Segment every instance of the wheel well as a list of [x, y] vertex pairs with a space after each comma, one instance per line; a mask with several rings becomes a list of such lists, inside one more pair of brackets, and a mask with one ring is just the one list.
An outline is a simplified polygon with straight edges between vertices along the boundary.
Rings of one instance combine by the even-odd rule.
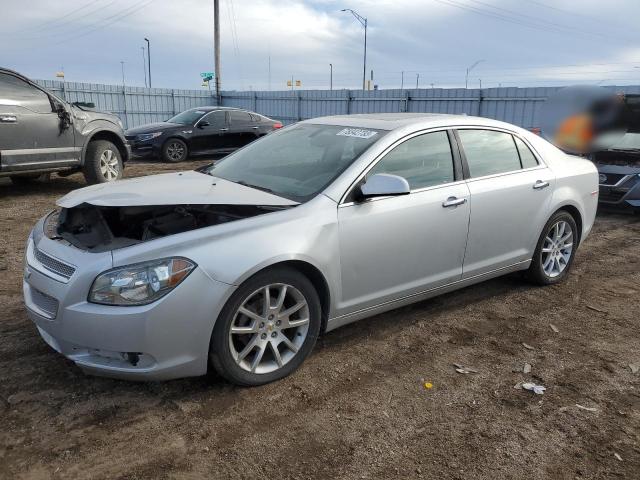
[[565, 205], [557, 210], [554, 214], [560, 211], [565, 211], [571, 215], [576, 223], [578, 230], [578, 245], [580, 244], [583, 228], [582, 218], [578, 209], [571, 205]]
[[122, 159], [124, 163], [129, 159], [127, 150], [121, 138], [116, 134], [107, 130], [103, 130], [98, 132], [92, 136], [87, 144], [87, 146], [93, 141], [100, 140], [104, 140], [109, 141], [115, 145], [118, 149]]
[[322, 273], [314, 266], [307, 262], [296, 260], [290, 260], [268, 266], [269, 268], [281, 266], [285, 266], [293, 269], [299, 272], [305, 276], [311, 281], [319, 296], [321, 305], [322, 315], [321, 333], [326, 330], [330, 308], [330, 293], [327, 281]]

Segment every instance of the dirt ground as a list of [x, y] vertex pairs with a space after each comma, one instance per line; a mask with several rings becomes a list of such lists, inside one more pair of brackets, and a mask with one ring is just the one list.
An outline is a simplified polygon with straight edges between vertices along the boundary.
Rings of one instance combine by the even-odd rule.
[[[398, 478], [465, 479], [640, 479], [640, 373], [633, 374], [628, 364], [640, 364], [640, 216], [600, 214], [594, 231], [578, 252], [571, 277], [564, 284], [540, 289], [524, 283], [515, 274], [356, 323], [325, 335], [300, 370], [285, 380], [259, 388], [236, 388], [213, 376], [160, 383], [133, 383], [86, 376], [43, 342], [25, 314], [20, 291], [25, 238], [36, 220], [54, 206], [55, 199], [85, 183], [77, 175], [33, 187], [19, 188], [0, 180], [0, 479], [91, 478], [126, 479], [266, 478], [367, 479]], [[177, 169], [172, 165], [141, 163], [128, 166], [127, 177]], [[532, 381], [547, 387], [544, 396], [513, 388], [520, 381]], [[456, 374], [454, 363], [474, 368], [478, 373]], [[190, 169], [207, 161], [180, 164], [179, 169]], [[530, 362], [532, 373], [516, 372]]]

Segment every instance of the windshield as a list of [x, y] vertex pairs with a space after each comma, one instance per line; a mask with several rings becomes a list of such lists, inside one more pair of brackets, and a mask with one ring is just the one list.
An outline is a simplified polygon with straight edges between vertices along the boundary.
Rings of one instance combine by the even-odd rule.
[[203, 110], [197, 109], [191, 109], [183, 112], [167, 120], [168, 123], [173, 123], [187, 125], [192, 125], [205, 114], [209, 112]]
[[623, 137], [612, 146], [611, 149], [640, 149], [640, 133], [626, 133]]
[[225, 158], [209, 168], [205, 172], [216, 177], [258, 188], [295, 201], [303, 202], [312, 198], [324, 189], [361, 155], [366, 149], [384, 135], [385, 131], [328, 125], [300, 124], [272, 133]]

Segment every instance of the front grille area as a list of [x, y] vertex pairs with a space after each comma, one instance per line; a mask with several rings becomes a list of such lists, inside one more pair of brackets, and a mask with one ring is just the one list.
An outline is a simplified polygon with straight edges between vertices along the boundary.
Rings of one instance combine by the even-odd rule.
[[36, 248], [34, 248], [34, 256], [43, 267], [52, 272], [64, 278], [69, 279], [74, 273], [76, 269], [75, 268], [60, 261], [48, 255]]
[[32, 287], [30, 291], [32, 301], [42, 312], [46, 313], [48, 318], [53, 319], [56, 317], [58, 308], [58, 301], [54, 298]]
[[601, 188], [599, 194], [599, 201], [607, 203], [616, 203], [620, 201], [624, 196], [627, 192], [626, 190]]

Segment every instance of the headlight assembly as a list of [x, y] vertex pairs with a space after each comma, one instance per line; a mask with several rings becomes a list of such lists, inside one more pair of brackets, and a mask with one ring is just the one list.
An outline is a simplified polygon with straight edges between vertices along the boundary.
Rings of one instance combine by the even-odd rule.
[[138, 134], [137, 139], [139, 141], [147, 141], [155, 138], [161, 136], [163, 132], [155, 132], [153, 133]]
[[120, 267], [100, 274], [94, 281], [89, 294], [88, 301], [92, 303], [123, 306], [144, 305], [154, 302], [168, 293], [181, 283], [197, 265], [186, 258], [177, 258], [168, 258]]

